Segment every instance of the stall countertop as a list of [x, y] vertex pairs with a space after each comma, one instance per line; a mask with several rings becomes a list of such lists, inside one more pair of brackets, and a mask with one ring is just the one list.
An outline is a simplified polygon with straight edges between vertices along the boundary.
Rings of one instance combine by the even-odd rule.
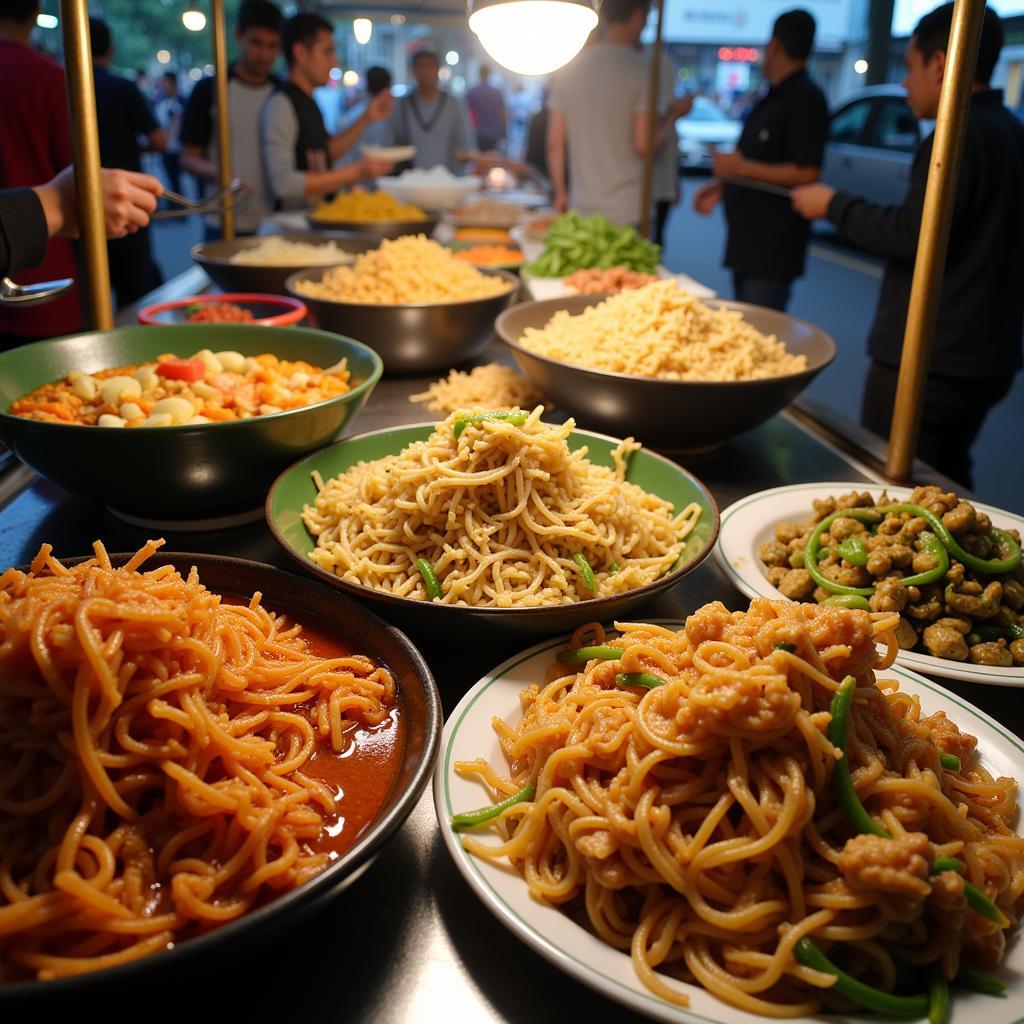
[[[145, 1007], [146, 1020], [180, 1019], [181, 1011], [199, 1012], [199, 1019], [361, 1021], [397, 1024], [445, 1019], [459, 1022], [561, 1022], [568, 1008], [580, 1019], [640, 1020], [557, 970], [507, 932], [480, 903], [457, 872], [443, 845], [429, 787], [404, 826], [360, 879], [304, 921], [283, 926], [237, 964], [219, 962], [192, 969], [186, 979], [154, 969], [117, 988], [118, 1005]], [[763, 488], [815, 480], [881, 483], [868, 453], [863, 460], [841, 449], [844, 435], [857, 434], [852, 425], [836, 420], [830, 437], [816, 430], [806, 413], [785, 412], [688, 467], [708, 485], [720, 508]], [[123, 523], [102, 508], [73, 497], [16, 465], [0, 469], [0, 560], [4, 566], [27, 563], [43, 541], [53, 544], [58, 557], [87, 553], [94, 538], [102, 538], [110, 551], [136, 550], [148, 534]], [[411, 633], [437, 679], [446, 715], [478, 678], [531, 640], [500, 638], [475, 647]], [[294, 567], [261, 521], [245, 527], [213, 532], [167, 534], [167, 550], [221, 553], [268, 562], [293, 572]], [[711, 558], [643, 612], [645, 616], [679, 619], [708, 601], [720, 600], [733, 609], [747, 603]], [[352, 433], [437, 418], [407, 398], [424, 388], [430, 377], [382, 379]], [[1019, 733], [1024, 719], [1014, 690], [940, 681]], [[36, 998], [31, 1009], [43, 1017], [111, 999], [108, 990], [97, 988], [79, 999]], [[504, 351], [493, 341], [480, 361], [503, 359]]]

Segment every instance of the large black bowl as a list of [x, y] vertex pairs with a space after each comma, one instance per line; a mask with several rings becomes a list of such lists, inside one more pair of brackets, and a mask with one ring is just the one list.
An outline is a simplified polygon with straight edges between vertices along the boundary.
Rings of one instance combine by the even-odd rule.
[[737, 311], [760, 332], [777, 336], [791, 353], [806, 355], [808, 368], [798, 373], [764, 379], [730, 382], [672, 381], [593, 369], [554, 360], [520, 346], [519, 341], [527, 327], [543, 328], [557, 311], [564, 310], [575, 315], [608, 297], [604, 295], [584, 295], [518, 304], [499, 315], [495, 329], [523, 371], [548, 400], [572, 414], [580, 425], [622, 436], [634, 436], [655, 448], [676, 452], [695, 452], [712, 449], [762, 423], [794, 400], [836, 356], [835, 341], [821, 329], [801, 319], [758, 306], [732, 301], [708, 301], [708, 305]]
[[[395, 779], [378, 812], [354, 845], [320, 874], [296, 890], [280, 896], [231, 923], [138, 961], [81, 976], [53, 981], [0, 985], [0, 1006], [51, 999], [64, 1000], [75, 995], [116, 994], [118, 984], [146, 973], [155, 982], [187, 984], [189, 967], [219, 959], [227, 970], [238, 963], [238, 951], [288, 922], [292, 923], [313, 911], [358, 878], [410, 814], [431, 775], [438, 748], [443, 715], [434, 680], [421, 654], [405, 635], [330, 586], [263, 564], [241, 559], [207, 555], [159, 553], [146, 563], [146, 569], [169, 563], [185, 575], [191, 566], [197, 566], [201, 582], [213, 591], [247, 597], [260, 590], [265, 604], [288, 614], [291, 620], [317, 627], [323, 632], [349, 641], [358, 650], [387, 665], [395, 677], [405, 723], [404, 750]], [[114, 564], [123, 564], [131, 555], [111, 555]], [[159, 1008], [155, 1005], [150, 1010], [161, 1020]]]
[[340, 231], [372, 236], [378, 240], [395, 239], [405, 236], [422, 234], [431, 237], [439, 222], [439, 217], [432, 215], [420, 220], [356, 221], [341, 221], [318, 217], [313, 212], [307, 215], [307, 221], [314, 230], [323, 232]]
[[[381, 360], [370, 348], [349, 338], [304, 328], [198, 324], [156, 327], [134, 326], [70, 336], [23, 346], [0, 355], [0, 437], [25, 464], [71, 492], [102, 502], [128, 518], [154, 523], [217, 520], [261, 507], [268, 488], [279, 472], [298, 458], [334, 440], [361, 409], [382, 374]], [[15, 416], [6, 411], [16, 399], [44, 384], [63, 379], [71, 370], [90, 372], [151, 361], [164, 352], [187, 357], [204, 348], [238, 351], [248, 356], [267, 352], [326, 368], [347, 358], [353, 388], [345, 395], [307, 407], [225, 423], [130, 429], [40, 422]]]
[[382, 357], [387, 374], [418, 374], [450, 369], [467, 361], [493, 337], [495, 318], [516, 298], [520, 285], [518, 277], [506, 271], [481, 269], [482, 273], [502, 277], [508, 288], [497, 295], [460, 301], [390, 305], [334, 301], [308, 295], [297, 287], [299, 281], [319, 281], [329, 268], [316, 268], [295, 273], [287, 280], [287, 291], [304, 302], [308, 308], [311, 322], [320, 328], [356, 337], [370, 346]]
[[[282, 266], [254, 265], [231, 263], [231, 257], [242, 250], [255, 247], [265, 241], [266, 237], [244, 237], [199, 243], [192, 247], [191, 257], [221, 290], [229, 292], [259, 292], [275, 294], [287, 294], [285, 282], [289, 276], [308, 265], [304, 263]], [[331, 233], [290, 233], [279, 236], [285, 240], [317, 245], [325, 245], [332, 242], [345, 252], [357, 256], [378, 246], [381, 239], [367, 234], [335, 232]]]

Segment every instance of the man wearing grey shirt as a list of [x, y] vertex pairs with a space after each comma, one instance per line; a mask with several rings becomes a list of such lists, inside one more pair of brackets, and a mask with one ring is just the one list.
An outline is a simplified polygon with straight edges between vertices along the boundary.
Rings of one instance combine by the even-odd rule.
[[[641, 217], [643, 167], [647, 141], [648, 73], [646, 57], [636, 49], [647, 18], [648, 0], [604, 0], [601, 9], [603, 39], [587, 48], [555, 76], [550, 98], [547, 143], [548, 166], [554, 189], [554, 206], [561, 211], [571, 206], [584, 215], [599, 213], [618, 224], [639, 224]], [[692, 97], [670, 103], [655, 125], [655, 148], [660, 147], [673, 129], [675, 121], [690, 111]], [[566, 186], [566, 150], [572, 170], [571, 195]]]
[[458, 175], [463, 169], [457, 155], [474, 148], [475, 143], [467, 111], [461, 101], [439, 86], [439, 60], [435, 53], [427, 49], [420, 49], [411, 57], [410, 68], [417, 85], [416, 89], [396, 101], [390, 120], [390, 142], [394, 145], [414, 145], [418, 148], [412, 163], [415, 167], [428, 169], [441, 164]]
[[390, 171], [392, 164], [364, 156], [353, 163], [333, 170], [332, 165], [358, 141], [366, 125], [385, 118], [390, 114], [392, 98], [387, 90], [372, 99], [359, 121], [337, 134], [329, 137], [320, 110], [312, 96], [313, 88], [327, 85], [331, 69], [337, 65], [332, 26], [321, 15], [301, 11], [284, 24], [283, 47], [288, 67], [288, 82], [266, 102], [261, 127], [262, 148], [268, 186], [278, 209], [299, 208], [346, 185], [375, 178]]

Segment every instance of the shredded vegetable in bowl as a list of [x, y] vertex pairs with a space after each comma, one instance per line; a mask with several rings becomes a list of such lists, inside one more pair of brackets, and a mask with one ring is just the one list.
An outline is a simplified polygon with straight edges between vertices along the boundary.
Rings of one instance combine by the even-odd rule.
[[214, 353], [205, 348], [190, 359], [164, 354], [153, 363], [118, 367], [89, 374], [73, 370], [62, 380], [47, 384], [13, 402], [10, 411], [13, 415], [44, 422], [120, 428], [174, 426], [233, 421], [283, 412], [336, 398], [350, 391], [350, 376], [345, 360], [325, 370], [305, 362], [285, 360], [269, 353], [248, 357], [232, 350]]

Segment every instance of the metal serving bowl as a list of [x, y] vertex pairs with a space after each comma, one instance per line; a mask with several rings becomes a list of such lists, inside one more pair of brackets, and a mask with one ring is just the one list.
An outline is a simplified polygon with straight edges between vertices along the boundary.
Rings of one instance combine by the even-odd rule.
[[[273, 479], [295, 459], [334, 440], [362, 408], [383, 372], [380, 359], [370, 348], [349, 338], [299, 327], [266, 328], [259, 325], [196, 324], [156, 327], [134, 326], [81, 334], [31, 344], [0, 353], [0, 437], [26, 465], [69, 491], [109, 506], [127, 519], [159, 524], [216, 520], [258, 509]], [[352, 390], [326, 402], [264, 416], [221, 423], [132, 429], [39, 422], [6, 412], [15, 400], [47, 383], [64, 379], [71, 370], [89, 372], [152, 361], [163, 352], [187, 357], [204, 348], [238, 351], [247, 356], [270, 352], [325, 368], [347, 358]]]
[[[305, 264], [263, 266], [233, 263], [230, 258], [240, 251], [258, 246], [270, 236], [239, 238], [198, 243], [192, 247], [190, 255], [218, 287], [227, 292], [257, 292], [286, 295], [285, 282], [290, 275], [303, 268]], [[279, 236], [284, 240], [324, 246], [333, 242], [346, 253], [356, 256], [379, 246], [379, 239], [370, 235], [340, 232], [330, 234], [290, 233]]]
[[[641, 588], [612, 596], [559, 605], [513, 608], [469, 607], [405, 598], [346, 581], [314, 564], [309, 557], [316, 544], [301, 518], [304, 505], [315, 503], [317, 491], [310, 473], [317, 471], [325, 482], [359, 463], [398, 454], [411, 443], [428, 438], [436, 425], [428, 423], [362, 433], [314, 453], [283, 472], [267, 495], [266, 522], [283, 548], [307, 573], [343, 591], [416, 635], [442, 633], [466, 638], [473, 631], [487, 633], [553, 634], [570, 631], [584, 623], [625, 619], [642, 605], [668, 590], [702, 563], [714, 546], [720, 521], [713, 497], [700, 480], [675, 463], [645, 448], [632, 453], [626, 479], [671, 503], [678, 512], [694, 501], [701, 505], [702, 515], [686, 540], [677, 563], [664, 576]], [[567, 439], [571, 449], [587, 446], [589, 460], [598, 465], [613, 466], [612, 452], [619, 440], [579, 429]]]
[[545, 357], [518, 345], [526, 327], [543, 328], [557, 311], [564, 310], [575, 315], [609, 297], [605, 295], [583, 295], [518, 304], [499, 315], [495, 331], [510, 349], [521, 369], [547, 398], [576, 418], [579, 423], [625, 436], [633, 436], [657, 448], [678, 452], [697, 452], [714, 448], [769, 419], [797, 397], [834, 358], [837, 349], [832, 338], [816, 326], [792, 316], [758, 306], [732, 301], [709, 301], [710, 306], [741, 311], [745, 320], [763, 333], [776, 335], [790, 352], [807, 356], [807, 369], [798, 373], [758, 380], [726, 382], [670, 381], [586, 368]]
[[507, 284], [507, 290], [493, 296], [452, 302], [391, 305], [339, 302], [307, 295], [296, 287], [299, 280], [320, 281], [328, 267], [294, 273], [286, 283], [288, 292], [306, 303], [312, 323], [321, 328], [358, 338], [376, 351], [383, 359], [385, 371], [390, 374], [417, 374], [449, 369], [470, 359], [493, 335], [495, 317], [512, 302], [521, 284], [517, 276], [502, 270], [480, 270], [485, 273], [502, 278]]
[[395, 239], [403, 236], [423, 234], [430, 238], [439, 223], [439, 216], [430, 214], [424, 219], [417, 220], [343, 221], [318, 218], [309, 213], [307, 220], [311, 228], [317, 231], [340, 231], [357, 233], [363, 236], [372, 236], [379, 240], [386, 239]]
[[[146, 569], [169, 563], [184, 575], [195, 565], [202, 583], [213, 592], [246, 597], [259, 590], [265, 604], [288, 615], [290, 620], [315, 628], [354, 647], [389, 668], [396, 679], [400, 713], [404, 716], [404, 750], [397, 764], [396, 776], [379, 809], [353, 845], [321, 872], [300, 887], [261, 904], [234, 921], [136, 961], [92, 973], [44, 982], [22, 982], [0, 986], [0, 1007], [30, 1006], [37, 1012], [52, 1005], [55, 1020], [58, 1002], [73, 996], [95, 997], [124, 992], [124, 985], [181, 985], [197, 965], [237, 957], [239, 952], [268, 941], [282, 927], [298, 923], [359, 878], [408, 817], [429, 780], [437, 752], [443, 718], [441, 704], [431, 673], [418, 649], [403, 634], [334, 588], [268, 565], [242, 559], [201, 554], [159, 553], [146, 563]], [[110, 555], [114, 565], [123, 564], [131, 554]]]

